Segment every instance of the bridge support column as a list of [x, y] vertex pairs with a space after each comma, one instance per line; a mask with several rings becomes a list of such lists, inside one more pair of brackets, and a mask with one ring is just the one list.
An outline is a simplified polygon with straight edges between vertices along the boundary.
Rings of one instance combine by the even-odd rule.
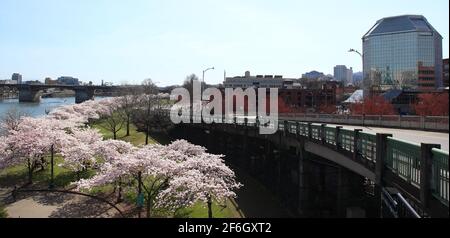
[[338, 126], [337, 125], [336, 130], [335, 136], [336, 148], [335, 147], [336, 151], [339, 151], [341, 148], [341, 144], [339, 139], [340, 137], [340, 132], [343, 127], [342, 126]]
[[325, 129], [327, 125], [328, 124], [321, 124], [321, 131], [320, 136], [321, 142], [322, 144], [326, 144], [326, 133]]
[[308, 136], [309, 140], [312, 140], [312, 123], [308, 123]]
[[303, 217], [305, 217], [307, 212], [308, 192], [307, 187], [307, 183], [306, 179], [307, 179], [305, 164], [305, 159], [306, 153], [304, 145], [304, 141], [302, 138], [299, 142], [299, 145], [297, 149], [298, 161], [298, 207], [297, 209], [299, 214]]
[[359, 155], [358, 143], [359, 137], [360, 132], [362, 132], [362, 129], [355, 129], [354, 132], [354, 137], [353, 146], [354, 150], [353, 157], [354, 160], [357, 160]]
[[[340, 166], [339, 165], [337, 179], [337, 217], [346, 218], [366, 218], [366, 210], [362, 209], [363, 205], [359, 200], [359, 198], [364, 196], [364, 179], [363, 177], [348, 170]], [[349, 209], [350, 211], [353, 209], [360, 211], [357, 217], [353, 214], [349, 214]]]
[[382, 215], [382, 187], [384, 186], [383, 181], [383, 176], [385, 167], [384, 158], [386, 157], [387, 153], [387, 139], [388, 137], [392, 137], [392, 134], [377, 134], [376, 137], [376, 157], [375, 180], [375, 197], [376, 201], [375, 201], [377, 209], [377, 217], [381, 217]]
[[421, 158], [420, 163], [421, 167], [420, 176], [420, 199], [424, 210], [428, 211], [430, 207], [430, 202], [432, 191], [432, 149], [435, 148], [441, 149], [441, 145], [437, 144], [429, 144], [421, 143]]
[[75, 101], [77, 104], [82, 103], [86, 101], [91, 100], [94, 98], [94, 89], [83, 87], [79, 87], [81, 88], [74, 88], [75, 94]]
[[19, 102], [39, 102], [40, 99], [39, 90], [34, 90], [28, 85], [21, 85], [19, 89]]
[[245, 126], [243, 138], [242, 143], [242, 161], [241, 165], [246, 169], [249, 167], [251, 162], [249, 157], [248, 144], [248, 126], [247, 128], [248, 123], [248, 119], [246, 117], [245, 119]]

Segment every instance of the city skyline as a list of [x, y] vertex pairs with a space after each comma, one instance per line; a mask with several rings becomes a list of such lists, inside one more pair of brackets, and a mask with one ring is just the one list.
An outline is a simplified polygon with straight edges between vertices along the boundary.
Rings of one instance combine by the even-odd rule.
[[334, 65], [345, 65], [353, 68], [355, 72], [361, 71], [361, 61], [358, 55], [347, 53], [350, 48], [362, 50], [362, 37], [376, 21], [384, 17], [405, 14], [424, 15], [443, 37], [443, 57], [448, 59], [448, 19], [448, 1], [436, 1], [431, 4], [421, 1], [378, 1], [369, 3], [358, 1], [321, 1], [316, 3], [285, 1], [280, 4], [267, 1], [247, 1], [243, 3], [236, 1], [216, 1], [212, 3], [204, 1], [167, 1], [163, 3], [151, 1], [136, 1], [131, 4], [115, 1], [79, 1], [73, 2], [47, 1], [7, 1], [0, 2], [0, 79], [10, 78], [13, 73], [21, 73], [24, 80], [43, 80], [47, 77], [57, 78], [63, 75], [69, 75], [84, 81], [99, 84], [102, 80], [106, 82], [140, 84], [144, 78], [151, 78], [161, 86], [181, 84], [186, 75], [194, 73], [201, 77], [203, 69], [214, 66], [217, 70], [206, 73], [206, 82], [211, 84], [222, 83], [225, 69], [228, 76], [239, 76], [248, 70], [257, 74], [269, 74], [297, 78], [312, 69], [332, 75]]

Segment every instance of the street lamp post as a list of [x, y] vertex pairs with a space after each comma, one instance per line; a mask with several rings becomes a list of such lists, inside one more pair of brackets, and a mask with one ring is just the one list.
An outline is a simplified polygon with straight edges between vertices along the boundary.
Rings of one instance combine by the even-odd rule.
[[[363, 77], [363, 83], [362, 81], [363, 86], [363, 101], [362, 106], [363, 122], [363, 126], [364, 124], [365, 118], [364, 120], [365, 114], [365, 107], [364, 103], [365, 105], [364, 99], [365, 101], [365, 92], [364, 92], [366, 89], [365, 81], [364, 78], [364, 74]], [[364, 71], [364, 54], [359, 52], [359, 51], [354, 49], [350, 49], [349, 52], [353, 52], [359, 54], [362, 60], [362, 61], [363, 73]]]
[[201, 92], [203, 95], [203, 84], [205, 84], [205, 73], [210, 70], [214, 70], [216, 68], [212, 67], [210, 68], [206, 68], [208, 69], [203, 70], [202, 83], [201, 88]]

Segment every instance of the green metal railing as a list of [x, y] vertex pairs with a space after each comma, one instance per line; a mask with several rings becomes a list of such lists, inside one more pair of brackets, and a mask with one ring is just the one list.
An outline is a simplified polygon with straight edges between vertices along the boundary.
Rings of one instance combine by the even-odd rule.
[[432, 152], [433, 157], [432, 158], [432, 166], [433, 170], [432, 177], [432, 182], [433, 196], [435, 197], [448, 206], [449, 204], [449, 153], [445, 151], [438, 149], [433, 149]]
[[280, 131], [284, 131], [285, 127], [284, 129], [284, 121], [279, 121], [278, 124], [278, 130]]
[[326, 126], [325, 129], [325, 135], [326, 143], [332, 145], [336, 145], [336, 128], [334, 127], [330, 127]]
[[311, 132], [312, 138], [312, 139], [319, 140], [321, 140], [321, 127], [320, 125], [316, 125], [312, 124], [311, 126], [312, 134]]
[[297, 123], [295, 122], [289, 121], [288, 123], [289, 133], [293, 134], [297, 134]]
[[408, 142], [392, 138], [388, 138], [387, 143], [387, 154], [386, 165], [395, 173], [410, 183], [416, 186], [420, 187], [420, 172], [421, 166], [420, 162], [421, 150], [421, 146], [418, 144]]
[[307, 123], [299, 123], [299, 135], [307, 137], [309, 134], [309, 128]]
[[351, 152], [354, 152], [354, 131], [351, 130], [341, 129], [339, 135], [339, 142], [341, 146], [341, 149]]
[[363, 158], [371, 161], [375, 161], [376, 157], [376, 135], [371, 133], [364, 132], [360, 132], [358, 136], [357, 147], [358, 145], [358, 150], [361, 155]]

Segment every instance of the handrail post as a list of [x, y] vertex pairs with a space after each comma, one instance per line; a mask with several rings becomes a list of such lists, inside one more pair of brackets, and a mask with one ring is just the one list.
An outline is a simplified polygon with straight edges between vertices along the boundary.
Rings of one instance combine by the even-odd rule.
[[289, 131], [288, 125], [288, 121], [286, 120], [283, 121], [284, 127], [284, 136], [287, 136], [290, 130]]
[[297, 120], [296, 122], [296, 138], [299, 138], [300, 136], [300, 124]]
[[327, 125], [328, 124], [321, 124], [321, 131], [320, 135], [321, 141], [322, 144], [326, 144], [326, 133], [325, 129]]
[[432, 150], [435, 148], [441, 149], [441, 145], [437, 144], [431, 144], [421, 143], [420, 174], [420, 200], [422, 205], [424, 209], [428, 209], [432, 191], [432, 156], [433, 158]]
[[335, 137], [336, 147], [336, 151], [339, 151], [341, 148], [341, 144], [339, 140], [340, 138], [340, 132], [343, 127], [341, 126], [336, 126]]
[[375, 171], [376, 179], [376, 184], [381, 186], [382, 185], [382, 181], [383, 171], [385, 166], [384, 163], [384, 159], [387, 155], [387, 139], [388, 137], [392, 137], [392, 134], [385, 134], [379, 133], [377, 134], [376, 135], [376, 167]]
[[308, 139], [311, 140], [312, 140], [312, 124], [310, 121], [308, 124]]
[[379, 215], [379, 217], [382, 217], [382, 188], [384, 184], [383, 183], [383, 177], [385, 166], [384, 158], [387, 156], [387, 141], [388, 137], [392, 137], [392, 134], [382, 134], [378, 133], [376, 136], [376, 156], [375, 179], [375, 194], [376, 204], [379, 210], [378, 209]]
[[354, 148], [353, 155], [353, 159], [356, 160], [358, 159], [359, 152], [360, 152], [358, 148], [358, 144], [359, 136], [360, 132], [364, 131], [361, 129], [355, 129], [353, 135], [353, 150]]

